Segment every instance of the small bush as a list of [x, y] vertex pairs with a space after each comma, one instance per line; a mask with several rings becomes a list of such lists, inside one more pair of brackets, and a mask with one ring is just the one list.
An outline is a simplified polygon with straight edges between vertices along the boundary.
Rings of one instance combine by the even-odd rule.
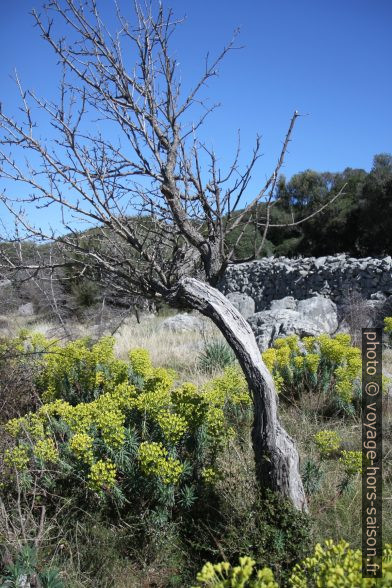
[[324, 473], [323, 472], [320, 465], [309, 459], [304, 463], [302, 474], [302, 479], [305, 491], [308, 496], [312, 495], [319, 491], [321, 487], [321, 483], [324, 477]]
[[234, 364], [236, 360], [235, 356], [233, 352], [226, 342], [217, 339], [206, 343], [203, 351], [199, 355], [199, 366], [202, 371], [206, 373], [211, 373], [215, 371], [222, 370], [229, 366]]
[[51, 568], [40, 570], [37, 564], [37, 556], [35, 550], [27, 546], [21, 549], [12, 562], [6, 565], [3, 575], [0, 575], [1, 587], [6, 588], [28, 586], [37, 586], [43, 588], [66, 588], [62, 580], [57, 569]]
[[[362, 554], [360, 550], [352, 550], [347, 542], [341, 541], [335, 544], [332, 540], [327, 540], [324, 545], [317, 544], [312, 555], [296, 565], [293, 570], [288, 583], [291, 588], [307, 588], [330, 587], [339, 588], [360, 587], [364, 588], [389, 587], [392, 582], [392, 546], [386, 544], [383, 555], [383, 577], [379, 579], [367, 578], [362, 578]], [[197, 576], [197, 585], [193, 588], [279, 588], [279, 584], [275, 581], [272, 569], [265, 567], [258, 571], [255, 567], [256, 562], [249, 557], [240, 557], [238, 566], [233, 567], [227, 562], [222, 562], [214, 565], [210, 563], [205, 564]]]
[[71, 292], [73, 296], [78, 307], [88, 307], [92, 306], [96, 303], [99, 298], [99, 289], [96, 283], [95, 283], [87, 279], [73, 284], [71, 288]]
[[[218, 377], [213, 378], [199, 388], [190, 383], [176, 383], [175, 371], [153, 366], [149, 355], [144, 349], [133, 349], [125, 362], [114, 357], [112, 337], [105, 337], [93, 346], [88, 339], [78, 340], [61, 347], [56, 341], [39, 340], [44, 352], [36, 355], [37, 369], [34, 373], [34, 381], [42, 400], [38, 409], [11, 419], [3, 426], [9, 443], [0, 456], [2, 471], [0, 498], [10, 513], [18, 517], [17, 502], [22, 513], [31, 511], [31, 504], [44, 504], [49, 519], [57, 512], [64, 513], [56, 520], [65, 530], [61, 532], [70, 535], [81, 532], [80, 517], [70, 513], [84, 512], [86, 517], [92, 515], [109, 533], [109, 527], [130, 529], [130, 544], [122, 543], [124, 553], [134, 552], [141, 568], [145, 565], [142, 560], [165, 566], [164, 556], [173, 561], [180, 586], [195, 573], [194, 551], [185, 538], [187, 532], [185, 521], [191, 520], [193, 512], [200, 511], [199, 521], [206, 517], [210, 505], [219, 502], [215, 487], [221, 476], [219, 459], [229, 442], [235, 438], [248, 417], [251, 401], [245, 379], [237, 366], [230, 366]], [[181, 568], [178, 562], [188, 558], [189, 562]], [[112, 564], [107, 562], [107, 575]], [[21, 352], [18, 361], [25, 361]]]
[[350, 336], [345, 334], [339, 334], [333, 337], [323, 334], [317, 337], [305, 337], [301, 340], [295, 335], [276, 340], [273, 347], [265, 351], [262, 355], [263, 359], [274, 378], [277, 390], [285, 400], [298, 399], [307, 392], [319, 398], [319, 408], [337, 413], [353, 414], [360, 407], [361, 389], [361, 370], [362, 366], [360, 349], [350, 345]]
[[362, 451], [348, 451], [341, 448], [342, 439], [337, 432], [330, 430], [321, 430], [312, 438], [318, 449], [321, 461], [338, 458], [338, 462], [343, 473], [343, 478], [338, 482], [338, 486], [340, 493], [346, 491], [352, 487], [352, 483], [356, 475], [362, 472]]
[[[310, 517], [294, 509], [290, 502], [267, 490], [261, 494], [257, 491], [249, 497], [242, 496], [242, 502], [229, 495], [230, 491], [225, 488], [225, 481], [216, 486], [219, 493], [214, 503], [209, 497], [210, 506], [203, 508], [209, 512], [199, 520], [196, 512], [192, 510], [192, 520], [187, 520], [189, 537], [195, 557], [202, 561], [208, 559], [216, 560], [223, 551], [229, 563], [234, 564], [243, 553], [248, 553], [259, 569], [268, 566], [273, 570], [277, 579], [284, 581], [295, 563], [308, 554], [310, 546]], [[233, 480], [228, 480], [226, 484], [233, 484]], [[232, 493], [236, 492], [234, 487]]]
[[336, 454], [340, 448], [342, 440], [340, 436], [337, 432], [329, 430], [322, 430], [314, 435], [314, 441], [319, 451], [322, 458], [331, 456]]
[[118, 509], [131, 501], [136, 512], [143, 503], [160, 508], [170, 517], [175, 503], [180, 510], [187, 501], [184, 497], [191, 493], [195, 500], [203, 487], [210, 486], [218, 474], [217, 457], [230, 439], [237, 434], [230, 421], [234, 409], [248, 408], [250, 398], [245, 380], [240, 370], [232, 366], [220, 377], [210, 381], [200, 390], [191, 384], [174, 385], [175, 375], [174, 371], [153, 367], [148, 353], [141, 348], [130, 351], [129, 362], [116, 360], [113, 353], [113, 338], [104, 338], [90, 348], [88, 340], [78, 340], [61, 348], [55, 345], [47, 355], [40, 359], [42, 366], [37, 378], [44, 403], [37, 411], [12, 419], [4, 427], [14, 441], [4, 454], [5, 474], [5, 488], [11, 492], [16, 471], [23, 475], [32, 486], [37, 479], [43, 494], [58, 487], [59, 493], [82, 501], [88, 510], [93, 505], [89, 497], [92, 493], [98, 501], [116, 504]]

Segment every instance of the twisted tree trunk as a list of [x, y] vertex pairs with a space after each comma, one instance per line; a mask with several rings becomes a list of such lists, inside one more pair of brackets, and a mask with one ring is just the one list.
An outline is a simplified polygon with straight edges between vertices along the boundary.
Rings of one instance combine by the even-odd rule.
[[277, 397], [272, 377], [263, 362], [253, 333], [248, 323], [226, 297], [213, 287], [194, 278], [184, 278], [171, 295], [171, 300], [197, 310], [212, 320], [220, 330], [233, 350], [242, 368], [252, 394], [254, 407], [254, 419], [252, 437], [256, 467], [256, 475], [261, 486], [280, 493], [289, 499], [298, 510], [307, 511], [307, 505], [299, 470], [299, 456], [293, 440], [280, 424], [277, 415]]

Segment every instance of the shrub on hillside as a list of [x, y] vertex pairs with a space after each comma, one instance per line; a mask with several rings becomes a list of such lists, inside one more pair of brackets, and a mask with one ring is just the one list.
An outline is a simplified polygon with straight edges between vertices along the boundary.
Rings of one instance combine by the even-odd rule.
[[65, 585], [60, 577], [58, 570], [54, 568], [40, 569], [38, 565], [36, 551], [28, 546], [24, 546], [18, 553], [14, 561], [6, 565], [3, 574], [0, 573], [1, 586], [4, 588], [36, 586], [38, 588], [65, 588]]
[[[250, 402], [247, 386], [241, 372], [235, 367], [228, 368], [223, 375], [209, 382], [200, 390], [190, 383], [174, 386], [175, 375], [174, 371], [152, 367], [148, 353], [142, 349], [131, 350], [129, 363], [114, 358], [112, 338], [104, 338], [90, 348], [87, 340], [78, 340], [63, 347], [53, 344], [48, 354], [40, 357], [41, 367], [36, 379], [45, 403], [36, 411], [10, 420], [5, 426], [6, 433], [14, 439], [13, 446], [7, 449], [4, 456], [5, 471], [4, 482], [6, 490], [12, 492], [15, 476], [22, 476], [27, 484], [34, 485], [38, 479], [43, 493], [57, 489], [61, 495], [78, 496], [87, 508], [91, 505], [89, 495], [94, 495], [97, 500], [112, 501], [119, 505], [132, 503], [135, 508], [146, 502], [152, 507], [161, 507], [168, 512], [196, 499], [202, 488], [211, 485], [218, 476], [217, 457], [225, 445], [236, 433], [229, 419], [233, 407], [247, 407]], [[50, 342], [41, 341], [48, 347]]]
[[199, 355], [199, 365], [202, 371], [207, 373], [211, 373], [215, 371], [224, 369], [229, 366], [234, 364], [236, 360], [234, 353], [225, 341], [217, 340], [213, 340], [209, 342], [206, 342], [203, 350]]
[[317, 396], [320, 405], [333, 411], [353, 414], [360, 404], [361, 392], [361, 353], [359, 348], [351, 346], [350, 336], [346, 334], [339, 334], [333, 337], [323, 334], [317, 337], [305, 337], [301, 340], [295, 335], [276, 340], [273, 347], [265, 351], [262, 356], [265, 363], [273, 375], [278, 392], [286, 399], [297, 399], [307, 392]]
[[[14, 506], [18, 502], [20, 512], [30, 512], [39, 519], [39, 505], [43, 505], [50, 520], [56, 517], [64, 535], [73, 533], [73, 524], [86, 535], [86, 546], [98, 530], [116, 529], [115, 537], [130, 533], [130, 539], [121, 538], [121, 548], [127, 553], [131, 550], [147, 560], [166, 558], [180, 569], [180, 585], [189, 585], [196, 570], [216, 549], [217, 540], [233, 562], [246, 548], [260, 565], [267, 561], [280, 576], [307, 552], [309, 540], [309, 520], [277, 496], [262, 497], [255, 491], [247, 492], [245, 505], [239, 487], [245, 480], [225, 479], [227, 461], [233, 450], [249, 447], [252, 410], [247, 384], [238, 366], [229, 366], [221, 375], [210, 380], [199, 389], [191, 383], [177, 383], [174, 371], [153, 366], [148, 351], [133, 348], [127, 361], [117, 360], [113, 352], [113, 338], [104, 338], [93, 346], [86, 338], [63, 346], [42, 338], [41, 345], [51, 351], [38, 354], [35, 381], [43, 402], [39, 408], [9, 422], [3, 427], [10, 441], [2, 457], [2, 483], [0, 494], [11, 516], [20, 516]], [[81, 513], [87, 522], [93, 514], [95, 527], [80, 523]], [[82, 557], [85, 562], [92, 560], [82, 546]], [[239, 492], [237, 504], [230, 499]]]
[[[366, 588], [387, 587], [392, 584], [392, 545], [386, 544], [383, 555], [383, 578], [362, 578], [362, 554], [360, 550], [352, 550], [347, 542], [343, 541], [335, 543], [331, 540], [327, 540], [324, 545], [317, 544], [312, 555], [296, 565], [293, 570], [288, 583], [291, 588], [315, 588], [322, 587], [347, 588], [351, 587]], [[197, 576], [197, 585], [193, 588], [279, 588], [279, 584], [275, 581], [273, 571], [267, 567], [260, 570], [256, 569], [254, 560], [249, 557], [239, 557], [239, 565], [233, 567], [228, 561], [217, 564], [206, 563]]]

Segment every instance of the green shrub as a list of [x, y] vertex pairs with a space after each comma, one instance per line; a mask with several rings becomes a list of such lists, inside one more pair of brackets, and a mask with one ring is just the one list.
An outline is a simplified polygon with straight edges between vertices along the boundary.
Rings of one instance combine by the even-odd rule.
[[[341, 541], [335, 544], [332, 540], [327, 540], [324, 545], [317, 544], [312, 555], [295, 566], [289, 579], [289, 585], [293, 588], [353, 588], [371, 588], [392, 586], [392, 546], [387, 544], [384, 549], [383, 560], [383, 575], [382, 579], [362, 578], [362, 554], [360, 550], [352, 550], [347, 542]], [[210, 563], [205, 564], [197, 576], [197, 584], [194, 588], [202, 587], [207, 588], [279, 588], [279, 584], [275, 581], [273, 571], [266, 567], [258, 571], [255, 568], [255, 561], [248, 557], [240, 557], [238, 566], [233, 567], [227, 562], [222, 562], [214, 565]]]
[[301, 340], [295, 335], [276, 340], [273, 347], [267, 350], [262, 354], [264, 362], [272, 373], [278, 392], [286, 399], [297, 399], [307, 392], [318, 396], [323, 407], [338, 412], [353, 414], [360, 404], [361, 392], [361, 354], [360, 349], [350, 345], [351, 340], [349, 335], [339, 334], [333, 337], [323, 334], [317, 337], [305, 337]]
[[42, 395], [42, 399], [47, 402], [57, 399], [61, 399], [73, 405], [83, 402], [89, 402], [99, 397], [104, 390], [112, 390], [118, 385], [128, 380], [128, 374], [129, 366], [126, 362], [116, 359], [114, 355], [114, 337], [104, 337], [92, 346], [88, 338], [80, 339], [69, 343], [63, 347], [56, 342], [52, 342], [49, 353], [43, 356], [42, 370], [37, 381], [38, 388]]
[[384, 331], [386, 334], [388, 338], [389, 345], [392, 345], [392, 317], [385, 317], [384, 320]]
[[89, 307], [95, 304], [99, 297], [99, 288], [96, 283], [95, 283], [87, 279], [74, 283], [71, 288], [72, 295], [74, 296], [77, 306], [82, 307]]
[[323, 458], [329, 457], [335, 455], [339, 451], [341, 444], [342, 440], [340, 436], [337, 432], [330, 430], [322, 430], [314, 435], [314, 441], [320, 453], [320, 456]]
[[200, 368], [203, 372], [210, 373], [218, 370], [222, 370], [227, 367], [234, 364], [236, 360], [234, 353], [226, 342], [217, 339], [206, 343], [203, 351], [199, 355], [199, 361], [198, 361]]
[[17, 554], [13, 562], [8, 564], [5, 568], [4, 573], [0, 578], [2, 588], [9, 588], [27, 586], [39, 586], [43, 588], [66, 588], [56, 568], [51, 568], [40, 570], [37, 563], [37, 559], [36, 550], [25, 545]]
[[189, 500], [190, 495], [196, 497], [203, 487], [212, 485], [218, 474], [217, 458], [229, 440], [237, 434], [229, 418], [234, 409], [245, 410], [251, 403], [245, 379], [238, 368], [231, 367], [220, 377], [210, 381], [200, 390], [191, 384], [174, 385], [176, 374], [170, 370], [153, 367], [147, 351], [140, 349], [131, 350], [129, 362], [114, 359], [113, 338], [104, 338], [90, 348], [88, 340], [79, 340], [62, 347], [55, 344], [41, 361], [42, 365], [37, 379], [45, 403], [36, 411], [9, 421], [4, 428], [15, 441], [4, 453], [5, 475], [5, 488], [11, 492], [16, 473], [22, 474], [34, 484], [38, 478], [42, 492], [58, 487], [60, 494], [83, 500], [86, 508], [91, 508], [90, 495], [94, 495], [96, 500], [120, 505], [132, 503], [135, 511], [143, 504], [161, 508], [170, 515], [174, 508], [181, 509]]
[[349, 451], [341, 449], [342, 440], [340, 436], [337, 432], [330, 430], [321, 430], [313, 436], [313, 440], [319, 451], [320, 461], [337, 458], [343, 474], [343, 478], [338, 483], [338, 487], [341, 493], [349, 489], [356, 475], [362, 472], [362, 451]]
[[302, 469], [302, 479], [305, 492], [309, 496], [319, 491], [321, 487], [321, 483], [324, 477], [324, 474], [322, 470], [320, 465], [309, 459], [306, 460]]
[[243, 553], [248, 553], [259, 569], [267, 566], [272, 569], [279, 580], [284, 581], [294, 564], [309, 553], [311, 522], [309, 516], [294, 509], [289, 501], [269, 491], [260, 494], [257, 490], [249, 495], [236, 496], [235, 480], [221, 481], [217, 486], [218, 494], [207, 498], [202, 515], [194, 509], [186, 521], [189, 541], [195, 558], [202, 562], [208, 560], [216, 562], [223, 552], [228, 562], [234, 564]]

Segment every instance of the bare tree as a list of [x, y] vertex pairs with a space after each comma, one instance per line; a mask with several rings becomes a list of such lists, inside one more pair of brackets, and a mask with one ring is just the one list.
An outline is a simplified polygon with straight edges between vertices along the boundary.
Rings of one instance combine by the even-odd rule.
[[[214, 76], [221, 61], [235, 46], [234, 38], [213, 61], [206, 60], [204, 72], [189, 92], [184, 94], [179, 78], [177, 63], [169, 49], [172, 34], [180, 22], [159, 3], [135, 4], [132, 25], [117, 11], [119, 30], [114, 34], [103, 24], [95, 0], [51, 0], [40, 13], [32, 12], [42, 36], [58, 56], [62, 71], [58, 102], [52, 102], [24, 89], [16, 76], [21, 98], [22, 115], [16, 118], [0, 112], [1, 137], [0, 176], [28, 187], [28, 196], [13, 198], [9, 191], [2, 197], [4, 205], [15, 215], [22, 237], [52, 243], [52, 251], [38, 264], [23, 261], [23, 246], [16, 257], [3, 251], [3, 258], [10, 268], [52, 273], [54, 267], [68, 265], [81, 274], [111, 285], [118, 293], [164, 300], [171, 304], [200, 311], [217, 325], [234, 351], [247, 379], [254, 403], [253, 442], [258, 480], [263, 487], [271, 488], [289, 498], [297, 509], [306, 510], [306, 502], [299, 471], [299, 458], [294, 442], [278, 421], [277, 398], [273, 381], [263, 362], [250, 326], [216, 287], [229, 264], [244, 261], [235, 258], [235, 252], [245, 233], [251, 230], [264, 241], [277, 180], [298, 114], [293, 114], [275, 169], [246, 206], [242, 208], [252, 173], [260, 154], [260, 140], [258, 136], [247, 166], [241, 169], [239, 144], [227, 172], [220, 170], [216, 154], [197, 138], [198, 130], [214, 107], [207, 107], [200, 97], [203, 86]], [[64, 229], [56, 231], [33, 226], [19, 209], [25, 202], [47, 211], [56, 207]], [[41, 138], [36, 121], [37, 110], [48, 117], [53, 129], [51, 141]], [[58, 21], [68, 30], [67, 37], [58, 38], [55, 31]], [[268, 218], [260, 219], [260, 204], [268, 201]], [[92, 230], [80, 231], [80, 220]], [[255, 245], [254, 257], [260, 253]]]

